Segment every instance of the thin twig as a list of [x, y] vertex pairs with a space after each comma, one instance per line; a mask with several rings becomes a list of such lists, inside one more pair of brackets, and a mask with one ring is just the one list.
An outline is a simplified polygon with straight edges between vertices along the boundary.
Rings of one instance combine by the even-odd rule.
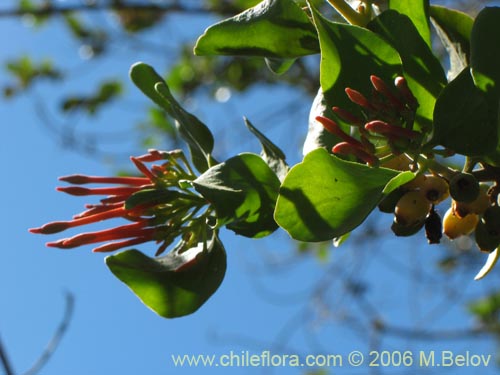
[[14, 371], [2, 343], [1, 338], [0, 341], [0, 360], [4, 369], [5, 373], [5, 375], [14, 375]]
[[56, 5], [58, 6], [49, 5], [39, 6], [20, 8], [0, 9], [0, 17], [17, 17], [26, 15], [39, 16], [50, 16], [60, 14], [66, 14], [74, 12], [90, 12], [95, 11], [118, 10], [141, 11], [147, 11], [163, 13], [175, 13], [206, 14], [211, 10], [203, 7], [187, 7], [180, 4], [169, 4], [163, 5], [159, 4], [123, 3], [113, 4], [109, 2], [105, 3], [88, 4]]
[[74, 304], [74, 297], [69, 291], [66, 295], [66, 306], [64, 315], [62, 320], [58, 327], [53, 336], [47, 345], [44, 351], [37, 360], [34, 364], [24, 375], [33, 375], [38, 374], [43, 367], [48, 361], [54, 353], [62, 338], [67, 330], [68, 326], [73, 314]]

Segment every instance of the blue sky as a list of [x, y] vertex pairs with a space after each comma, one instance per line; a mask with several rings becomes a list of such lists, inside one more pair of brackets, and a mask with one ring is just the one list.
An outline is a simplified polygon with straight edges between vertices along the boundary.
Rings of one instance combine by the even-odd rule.
[[[22, 374], [36, 360], [62, 317], [66, 290], [75, 295], [75, 312], [68, 331], [56, 352], [41, 374], [121, 374], [201, 373], [199, 369], [173, 369], [171, 354], [226, 354], [230, 352], [273, 350], [282, 353], [348, 353], [355, 349], [367, 353], [370, 346], [369, 325], [357, 326], [351, 322], [363, 322], [364, 309], [371, 308], [380, 312], [383, 319], [400, 326], [440, 328], [454, 328], [469, 326], [472, 321], [461, 305], [449, 309], [442, 294], [448, 292], [452, 300], [461, 301], [492, 289], [498, 280], [498, 272], [484, 282], [472, 282], [474, 270], [479, 268], [481, 259], [470, 258], [478, 264], [447, 276], [436, 271], [435, 261], [449, 251], [444, 247], [428, 247], [423, 236], [397, 240], [389, 236], [378, 240], [359, 239], [331, 251], [328, 262], [321, 262], [316, 256], [298, 254], [294, 245], [281, 230], [265, 240], [248, 240], [224, 231], [222, 236], [228, 255], [228, 270], [222, 286], [197, 313], [180, 319], [168, 320], [159, 317], [143, 306], [136, 297], [106, 269], [102, 254], [92, 254], [89, 247], [63, 251], [43, 247], [46, 241], [58, 238], [32, 235], [26, 230], [50, 221], [67, 219], [81, 210], [86, 200], [56, 192], [57, 177], [78, 172], [95, 175], [109, 175], [129, 165], [127, 155], [145, 153], [136, 144], [132, 127], [142, 117], [147, 101], [129, 84], [126, 99], [133, 110], [115, 107], [80, 126], [83, 132], [111, 132], [131, 137], [129, 142], [102, 145], [118, 152], [114, 158], [93, 158], [64, 147], [48, 133], [35, 109], [32, 95], [27, 95], [8, 101], [0, 100], [0, 112], [4, 129], [0, 150], [4, 167], [0, 195], [4, 199], [0, 233], [5, 240], [0, 255], [0, 296], [3, 301], [0, 311], [0, 334], [17, 374]], [[308, 99], [283, 88], [273, 90], [255, 90], [243, 97], [234, 97], [226, 103], [216, 103], [200, 96], [191, 109], [214, 129], [221, 156], [246, 151], [259, 152], [258, 144], [247, 137], [241, 118], [244, 114], [290, 154], [290, 164], [300, 161], [300, 137], [290, 138], [290, 127], [306, 130]], [[139, 60], [162, 66], [168, 58], [138, 50], [114, 47], [117, 58], [108, 64], [79, 60], [75, 43], [66, 36], [59, 22], [52, 22], [37, 33], [14, 20], [0, 20], [0, 62], [26, 53], [39, 58], [52, 56], [56, 62], [83, 74], [60, 87], [45, 84], [35, 87], [35, 94], [47, 102], [58, 98], [66, 92], [85, 90], [88, 80], [98, 80], [111, 72], [119, 78], [126, 77], [129, 66]], [[469, 350], [482, 354], [496, 354], [492, 341], [412, 341], [391, 337], [380, 344], [388, 350], [453, 350], [459, 353]], [[171, 29], [190, 29], [181, 35], [188, 39], [209, 25], [207, 20], [178, 18]], [[265, 114], [287, 100], [296, 103], [303, 99], [303, 106], [291, 119], [284, 116], [270, 117]], [[368, 303], [359, 303], [348, 293], [346, 280], [369, 285]], [[290, 373], [288, 369], [261, 369], [239, 368], [230, 373]], [[374, 217], [375, 227], [388, 229], [392, 218], [387, 215]], [[364, 367], [335, 369], [334, 373], [365, 374], [369, 370]], [[475, 373], [469, 368], [461, 368], [448, 373]], [[162, 35], [157, 31], [146, 37], [162, 41]], [[204, 368], [203, 373], [219, 373], [222, 369]], [[480, 373], [493, 373], [496, 369], [491, 366]], [[2, 70], [0, 77], [2, 84], [8, 78]], [[267, 125], [278, 120], [281, 125], [275, 128]], [[56, 110], [49, 113], [59, 122]], [[399, 373], [394, 367], [387, 373]]]

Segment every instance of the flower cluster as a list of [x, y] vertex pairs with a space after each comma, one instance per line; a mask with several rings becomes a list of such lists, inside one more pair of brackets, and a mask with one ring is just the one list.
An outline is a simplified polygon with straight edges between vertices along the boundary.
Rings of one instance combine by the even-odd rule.
[[371, 166], [379, 165], [379, 158], [387, 155], [389, 150], [391, 155], [398, 155], [408, 147], [411, 142], [421, 139], [421, 133], [413, 130], [413, 125], [418, 102], [409, 89], [405, 79], [401, 77], [396, 77], [393, 89], [378, 77], [373, 74], [370, 78], [373, 88], [372, 96], [370, 100], [361, 93], [351, 88], [346, 88], [345, 91], [350, 101], [360, 107], [362, 118], [342, 108], [336, 107], [331, 108], [337, 116], [356, 130], [359, 135], [359, 139], [345, 132], [334, 120], [321, 116], [316, 117], [317, 121], [321, 123], [328, 131], [342, 140], [331, 149], [333, 153], [343, 155], [352, 155]]
[[[156, 254], [162, 253], [179, 235], [186, 237], [197, 223], [205, 218], [196, 217], [196, 213], [207, 203], [202, 197], [188, 189], [190, 180], [196, 178], [181, 150], [167, 152], [149, 150], [148, 154], [130, 158], [142, 176], [106, 177], [77, 175], [63, 176], [59, 179], [74, 186], [58, 187], [58, 191], [77, 196], [104, 195], [98, 204], [86, 204], [86, 210], [76, 215], [69, 221], [58, 221], [49, 223], [37, 228], [30, 229], [30, 233], [43, 234], [52, 234], [76, 227], [115, 218], [123, 218], [131, 223], [109, 229], [85, 233], [45, 244], [49, 247], [68, 249], [84, 245], [105, 242], [92, 250], [96, 252], [108, 252], [150, 241], [154, 241], [160, 244]], [[113, 184], [109, 187], [93, 187], [89, 188], [75, 185], [98, 184]], [[148, 168], [146, 162], [161, 162]], [[184, 223], [191, 223], [185, 227]]]

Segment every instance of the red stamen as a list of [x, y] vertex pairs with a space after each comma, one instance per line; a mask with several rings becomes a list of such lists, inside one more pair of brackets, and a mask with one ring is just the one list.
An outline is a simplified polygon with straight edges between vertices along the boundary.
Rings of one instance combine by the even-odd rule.
[[338, 125], [336, 122], [325, 117], [319, 116], [317, 116], [316, 119], [319, 122], [331, 133], [342, 139], [344, 141], [362, 148], [363, 146], [358, 140], [345, 133]]
[[375, 120], [365, 124], [365, 129], [373, 132], [388, 136], [388, 137], [405, 138], [414, 139], [419, 137], [420, 133], [417, 132], [410, 129], [407, 129], [400, 126], [395, 126], [379, 120]]
[[62, 187], [57, 187], [56, 190], [67, 193], [71, 195], [79, 196], [92, 195], [130, 195], [136, 192], [141, 190], [149, 185], [141, 185], [143, 186], [131, 187], [122, 187], [124, 186], [116, 187], [92, 188], [85, 188], [76, 186]]
[[151, 183], [149, 179], [142, 177], [122, 177], [118, 176], [114, 177], [89, 176], [81, 175], [71, 175], [69, 176], [64, 176], [59, 178], [59, 180], [70, 183], [80, 185], [80, 184], [97, 183], [109, 183], [116, 184], [133, 185], [137, 185], [142, 186]]
[[379, 161], [377, 157], [369, 153], [363, 149], [357, 147], [349, 143], [345, 142], [341, 142], [336, 145], [332, 148], [332, 152], [337, 154], [346, 155], [353, 155], [370, 165], [373, 166], [377, 165]]

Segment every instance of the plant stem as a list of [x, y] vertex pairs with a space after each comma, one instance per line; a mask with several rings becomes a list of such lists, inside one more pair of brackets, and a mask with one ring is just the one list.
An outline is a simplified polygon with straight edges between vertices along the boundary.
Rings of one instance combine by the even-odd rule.
[[0, 339], [0, 362], [1, 362], [4, 369], [6, 375], [14, 375], [14, 372], [11, 365], [3, 346], [3, 345]]
[[327, 0], [337, 11], [343, 18], [351, 24], [363, 27], [369, 22], [366, 16], [359, 13], [355, 10], [344, 0]]
[[443, 177], [450, 180], [452, 176], [458, 172], [446, 166], [441, 164], [435, 160], [433, 159], [429, 159], [422, 155], [420, 155], [418, 159], [422, 160], [422, 164], [427, 168], [433, 172], [437, 173]]

